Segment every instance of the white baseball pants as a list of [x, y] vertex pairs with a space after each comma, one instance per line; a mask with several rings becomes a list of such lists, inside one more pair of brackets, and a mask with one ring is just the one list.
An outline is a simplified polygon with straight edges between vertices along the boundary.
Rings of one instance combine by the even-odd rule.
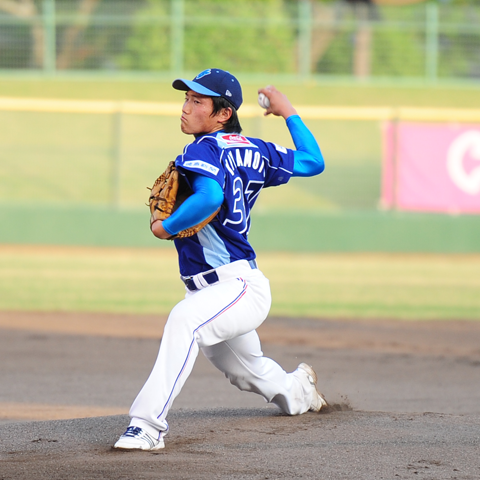
[[150, 375], [130, 409], [131, 425], [143, 428], [157, 439], [168, 432], [167, 414], [174, 400], [179, 393], [192, 370], [199, 350], [240, 390], [254, 392], [264, 397], [266, 401], [276, 404], [283, 412], [293, 415], [304, 413], [310, 408], [312, 389], [305, 375], [296, 375], [296, 371], [288, 374], [273, 360], [263, 356], [259, 338], [255, 330], [260, 326], [267, 316], [271, 305], [270, 283], [260, 270], [251, 268], [247, 261], [242, 260], [217, 268], [219, 282], [208, 287], [201, 276], [195, 276], [195, 284], [201, 288], [193, 292], [187, 291], [185, 299], [173, 308], [166, 324], [157, 359]]

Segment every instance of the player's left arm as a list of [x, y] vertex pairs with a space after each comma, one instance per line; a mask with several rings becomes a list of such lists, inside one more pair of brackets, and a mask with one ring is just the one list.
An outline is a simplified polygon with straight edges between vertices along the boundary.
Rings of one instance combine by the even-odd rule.
[[223, 189], [216, 180], [194, 172], [188, 172], [188, 178], [194, 193], [184, 201], [174, 213], [164, 221], [157, 221], [152, 224], [152, 233], [157, 237], [161, 239], [166, 239], [177, 233], [200, 223], [211, 215], [220, 207], [223, 202], [224, 196]]
[[325, 162], [317, 141], [311, 132], [306, 126], [289, 100], [286, 95], [279, 91], [274, 86], [269, 86], [259, 90], [259, 93], [263, 93], [269, 98], [270, 105], [266, 110], [265, 115], [272, 114], [278, 116], [282, 116], [285, 120], [296, 148], [294, 152], [294, 164], [292, 176], [298, 176], [307, 177], [317, 175], [323, 172], [325, 168]]

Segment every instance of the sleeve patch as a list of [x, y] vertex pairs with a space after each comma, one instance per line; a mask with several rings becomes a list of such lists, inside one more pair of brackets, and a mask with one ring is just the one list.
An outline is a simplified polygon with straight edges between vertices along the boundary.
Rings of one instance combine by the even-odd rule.
[[277, 151], [281, 152], [282, 153], [287, 154], [287, 150], [286, 148], [276, 144], [274, 144]]
[[192, 161], [188, 161], [184, 162], [183, 166], [187, 168], [193, 168], [203, 170], [208, 172], [211, 173], [216, 176], [220, 169], [206, 162], [198, 160], [194, 160]]

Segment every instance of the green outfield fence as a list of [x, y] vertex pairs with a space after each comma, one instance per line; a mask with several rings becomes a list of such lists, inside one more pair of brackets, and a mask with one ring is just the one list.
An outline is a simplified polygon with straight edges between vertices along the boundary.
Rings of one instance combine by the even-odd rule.
[[122, 74], [172, 74], [201, 71], [208, 65], [217, 65], [238, 73], [291, 75], [297, 78], [326, 77], [348, 77], [363, 80], [385, 78], [395, 81], [413, 79], [434, 82], [445, 80], [466, 80], [477, 82], [480, 77], [480, 7], [473, 4], [459, 6], [431, 1], [402, 6], [381, 6], [364, 2], [325, 2], [310, 0], [248, 0], [234, 2], [223, 0], [43, 0], [34, 2], [8, 1], [0, 2], [0, 73], [24, 72], [57, 75], [73, 72]]
[[[478, 216], [453, 216], [419, 213], [383, 212], [367, 211], [319, 212], [254, 213], [252, 217], [253, 227], [249, 239], [256, 250], [303, 252], [358, 252], [479, 254], [480, 220]], [[108, 247], [146, 247], [171, 248], [173, 243], [157, 240], [149, 231], [149, 212], [134, 210], [114, 210], [107, 207], [81, 207], [42, 205], [0, 205], [0, 244], [97, 246]]]

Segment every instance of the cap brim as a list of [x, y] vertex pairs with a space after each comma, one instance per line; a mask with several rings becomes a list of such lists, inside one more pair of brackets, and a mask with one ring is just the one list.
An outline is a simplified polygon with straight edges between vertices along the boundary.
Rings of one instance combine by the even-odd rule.
[[216, 93], [209, 89], [196, 82], [188, 80], [182, 79], [176, 79], [172, 84], [173, 88], [178, 90], [185, 91], [191, 90], [202, 95], [219, 97], [222, 95]]

